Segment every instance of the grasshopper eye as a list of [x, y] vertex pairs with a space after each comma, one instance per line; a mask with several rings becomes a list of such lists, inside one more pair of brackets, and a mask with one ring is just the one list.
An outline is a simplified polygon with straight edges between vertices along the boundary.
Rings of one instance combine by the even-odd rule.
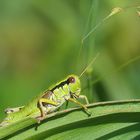
[[73, 77], [69, 77], [68, 79], [68, 83], [74, 83], [75, 82], [75, 78]]

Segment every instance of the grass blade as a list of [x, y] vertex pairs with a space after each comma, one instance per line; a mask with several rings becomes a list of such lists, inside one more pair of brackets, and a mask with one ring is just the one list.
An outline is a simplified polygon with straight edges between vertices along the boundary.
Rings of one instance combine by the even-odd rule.
[[40, 125], [37, 125], [35, 120], [28, 118], [12, 125], [7, 126], [9, 127], [4, 127], [0, 129], [0, 137], [1, 139], [12, 138], [12, 140], [17, 139], [46, 139], [44, 138], [56, 140], [54, 139], [64, 139], [68, 140], [72, 138], [75, 139], [107, 139], [112, 138], [110, 139], [126, 137], [129, 139], [132, 138], [137, 137], [139, 136], [140, 126], [140, 121], [139, 117], [140, 113], [140, 100], [127, 100], [125, 101], [100, 102], [88, 105], [89, 108], [92, 113], [93, 114], [89, 117], [80, 109], [82, 108], [73, 108], [66, 110], [50, 114]]

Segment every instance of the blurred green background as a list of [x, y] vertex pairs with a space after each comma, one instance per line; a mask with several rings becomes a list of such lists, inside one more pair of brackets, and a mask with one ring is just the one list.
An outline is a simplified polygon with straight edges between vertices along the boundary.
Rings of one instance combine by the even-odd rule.
[[[140, 54], [140, 18], [136, 12], [139, 9], [133, 8], [127, 9], [112, 17], [103, 24], [92, 34], [85, 40], [83, 45], [81, 48], [81, 41], [84, 36], [98, 23], [106, 16], [110, 13], [112, 8], [120, 6], [121, 7], [125, 7], [138, 4], [138, 0], [132, 0], [134, 1], [126, 0], [121, 1], [115, 0], [39, 0], [27, 0], [22, 1], [16, 0], [2, 0], [0, 3], [0, 118], [4, 118], [4, 108], [13, 107], [24, 105], [40, 92], [46, 89], [52, 84], [64, 78], [71, 73], [79, 74], [95, 55], [99, 52], [101, 53], [93, 65], [93, 69], [82, 77], [82, 94], [86, 94], [91, 102], [137, 98], [140, 98], [140, 85], [139, 87], [140, 79], [140, 62], [139, 60], [127, 66], [120, 71], [113, 73], [119, 66]], [[93, 85], [95, 79], [102, 79], [94, 84]]]

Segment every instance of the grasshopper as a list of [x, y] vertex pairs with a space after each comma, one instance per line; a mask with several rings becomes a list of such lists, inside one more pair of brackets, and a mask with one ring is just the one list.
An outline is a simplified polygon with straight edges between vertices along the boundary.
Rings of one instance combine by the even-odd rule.
[[87, 97], [84, 95], [80, 95], [81, 90], [81, 86], [80, 77], [83, 75], [96, 59], [99, 54], [99, 52], [94, 58], [82, 72], [79, 76], [72, 74], [68, 76], [64, 79], [62, 81], [58, 82], [54, 85], [50, 86], [48, 89], [41, 93], [35, 98], [26, 105], [24, 106], [13, 108], [9, 108], [5, 110], [5, 112], [7, 115], [7, 117], [1, 122], [0, 126], [5, 126], [14, 123], [23, 119], [27, 117], [34, 118], [36, 119], [38, 123], [43, 120], [45, 119], [46, 115], [56, 111], [66, 102], [72, 102], [78, 105], [83, 108], [86, 113], [87, 113], [90, 117], [91, 113], [86, 106], [78, 101], [77, 99], [81, 99], [80, 98], [85, 100], [86, 104], [89, 104]]
[[30, 117], [34, 116], [34, 114], [38, 113], [41, 115], [37, 117], [36, 118], [38, 122], [39, 122], [44, 119], [46, 115], [57, 110], [58, 108], [62, 106], [62, 104], [68, 101], [75, 103], [82, 107], [86, 112], [88, 115], [92, 114], [88, 111], [87, 107], [78, 101], [77, 98], [80, 98], [85, 99], [86, 103], [89, 104], [87, 97], [83, 95], [80, 95], [81, 87], [81, 85], [80, 80], [78, 76], [73, 74], [68, 76], [65, 79], [59, 82], [54, 86], [52, 86], [38, 96], [25, 106], [14, 108], [9, 108], [4, 111], [7, 113], [7, 116], [1, 124], [1, 126], [7, 125], [18, 121], [26, 117]]
[[72, 102], [78, 105], [83, 108], [86, 113], [87, 113], [90, 117], [91, 113], [86, 106], [78, 101], [77, 99], [84, 99], [87, 105], [89, 102], [86, 96], [84, 95], [80, 95], [81, 89], [81, 84], [80, 79], [81, 77], [95, 61], [99, 55], [99, 53], [97, 53], [95, 57], [92, 60], [81, 73], [80, 76], [78, 76], [74, 74], [69, 75], [64, 79], [62, 81], [58, 82], [54, 85], [50, 86], [48, 89], [41, 93], [35, 98], [26, 105], [24, 106], [13, 108], [8, 108], [4, 111], [7, 115], [7, 116], [0, 124], [0, 126], [3, 126], [8, 125], [21, 120], [27, 117], [34, 118], [36, 119], [38, 123], [43, 120], [45, 119], [46, 115], [56, 111], [66, 102]]

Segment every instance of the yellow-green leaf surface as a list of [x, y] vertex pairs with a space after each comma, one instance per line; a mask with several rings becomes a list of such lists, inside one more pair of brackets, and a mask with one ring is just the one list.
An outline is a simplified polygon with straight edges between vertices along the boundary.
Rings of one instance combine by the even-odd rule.
[[96, 139], [97, 140], [109, 140], [107, 139], [116, 140], [120, 139], [127, 140], [133, 139], [135, 140], [139, 140], [140, 138], [140, 100], [130, 100], [126, 101], [103, 102], [91, 104], [88, 106], [90, 111], [92, 112], [92, 114], [89, 118], [86, 113], [81, 110], [81, 108], [75, 108], [62, 111], [51, 114], [40, 124], [38, 125], [34, 119], [32, 119], [28, 118], [9, 126], [0, 128], [0, 138], [3, 139], [10, 139], [15, 140], [30, 139], [39, 140], [43, 139], [52, 140], [92, 140]]

